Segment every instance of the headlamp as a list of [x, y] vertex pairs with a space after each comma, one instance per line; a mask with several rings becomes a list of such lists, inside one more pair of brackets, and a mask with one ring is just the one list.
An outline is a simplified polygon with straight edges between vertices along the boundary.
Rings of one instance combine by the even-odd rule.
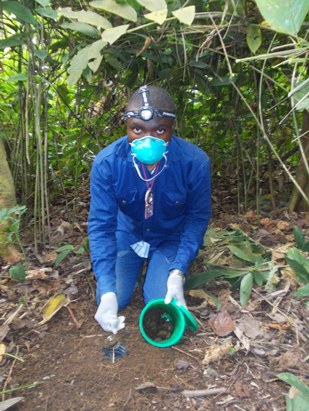
[[176, 117], [175, 113], [164, 110], [159, 109], [155, 109], [151, 106], [147, 106], [149, 107], [143, 107], [137, 110], [128, 111], [124, 114], [123, 119], [126, 120], [130, 118], [136, 118], [140, 119], [144, 121], [148, 121], [154, 118], [154, 117], [167, 118], [175, 119]]
[[124, 113], [123, 119], [126, 120], [130, 118], [136, 118], [140, 119], [144, 121], [148, 121], [154, 118], [154, 117], [167, 118], [175, 119], [176, 117], [175, 113], [173, 112], [161, 109], [157, 109], [153, 108], [150, 104], [149, 97], [149, 90], [147, 86], [143, 86], [139, 88], [142, 95], [143, 105], [141, 108], [136, 110], [131, 110]]

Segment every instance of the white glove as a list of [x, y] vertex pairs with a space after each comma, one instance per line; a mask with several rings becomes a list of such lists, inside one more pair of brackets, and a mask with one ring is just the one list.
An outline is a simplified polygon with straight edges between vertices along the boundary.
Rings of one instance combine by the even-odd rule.
[[125, 316], [117, 316], [118, 310], [118, 304], [116, 294], [112, 292], [108, 292], [102, 295], [100, 304], [94, 318], [100, 325], [105, 331], [115, 334], [120, 330], [125, 327]]
[[183, 286], [185, 282], [185, 278], [183, 273], [179, 270], [176, 270], [176, 269], [171, 271], [167, 281], [167, 293], [164, 300], [165, 304], [169, 304], [172, 300], [173, 298], [179, 302], [179, 303], [185, 307], [187, 307], [185, 302], [184, 295]]

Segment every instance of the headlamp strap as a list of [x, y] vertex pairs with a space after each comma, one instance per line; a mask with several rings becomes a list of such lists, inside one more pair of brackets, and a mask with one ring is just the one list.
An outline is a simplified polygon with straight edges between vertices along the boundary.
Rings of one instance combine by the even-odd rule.
[[124, 114], [123, 119], [124, 120], [131, 118], [138, 118], [144, 121], [148, 121], [156, 116], [162, 118], [168, 118], [175, 119], [176, 117], [174, 112], [162, 109], [155, 109], [151, 106], [150, 95], [149, 89], [147, 85], [139, 87], [139, 92], [142, 98], [142, 106], [140, 109], [128, 111]]
[[149, 90], [147, 85], [140, 87], [140, 92], [142, 95], [143, 102], [143, 106], [146, 108], [150, 106]]

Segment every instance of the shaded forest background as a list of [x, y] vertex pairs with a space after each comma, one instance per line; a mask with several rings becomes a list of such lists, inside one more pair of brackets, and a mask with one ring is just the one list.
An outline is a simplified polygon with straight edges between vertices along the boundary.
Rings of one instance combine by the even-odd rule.
[[9, 238], [16, 240], [21, 216], [33, 229], [36, 251], [49, 243], [50, 206], [61, 200], [69, 210], [74, 210], [78, 189], [87, 183], [92, 160], [100, 149], [126, 132], [121, 117], [127, 100], [133, 90], [145, 83], [165, 87], [173, 96], [177, 105], [177, 134], [197, 144], [208, 153], [212, 160], [212, 174], [215, 187], [230, 187], [225, 200], [235, 202], [234, 213], [242, 213], [252, 209], [266, 213], [277, 208], [289, 207], [289, 211], [308, 211], [309, 178], [308, 155], [309, 104], [308, 59], [308, 0], [286, 2], [286, 7], [278, 0], [272, 2], [241, 0], [196, 1], [108, 0], [85, 2], [39, 0], [1, 1], [1, 61], [0, 104], [1, 116], [0, 147], [0, 199], [2, 242], [8, 244], [7, 221], [11, 225]]

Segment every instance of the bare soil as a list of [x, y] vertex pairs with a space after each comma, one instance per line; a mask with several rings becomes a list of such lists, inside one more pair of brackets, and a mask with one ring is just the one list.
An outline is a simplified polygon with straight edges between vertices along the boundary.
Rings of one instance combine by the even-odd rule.
[[[17, 408], [21, 411], [44, 410], [78, 411], [83, 410], [179, 410], [185, 409], [196, 410], [284, 410], [284, 393], [288, 388], [276, 378], [275, 358], [271, 358], [271, 350], [278, 348], [276, 356], [280, 356], [281, 349], [274, 342], [269, 351], [259, 357], [253, 353], [241, 350], [209, 366], [203, 366], [202, 361], [208, 349], [218, 338], [207, 327], [207, 322], [202, 322], [196, 336], [191, 332], [186, 333], [180, 344], [172, 348], [157, 348], [147, 344], [139, 332], [138, 317], [143, 305], [138, 298], [124, 311], [127, 321], [126, 331], [122, 332], [119, 338], [127, 350], [127, 354], [114, 362], [103, 357], [102, 348], [107, 336], [93, 320], [95, 304], [87, 298], [87, 282], [81, 285], [81, 297], [71, 307], [76, 318], [84, 323], [78, 330], [65, 308], [51, 321], [45, 335], [29, 339], [30, 350], [25, 354], [25, 363], [16, 365], [14, 372], [15, 385], [26, 385], [36, 381], [42, 383], [31, 389], [23, 390], [20, 394], [26, 399]], [[212, 388], [226, 388], [226, 393], [203, 398], [191, 398], [183, 395], [183, 390], [203, 390]], [[291, 331], [291, 339], [296, 335]]]

